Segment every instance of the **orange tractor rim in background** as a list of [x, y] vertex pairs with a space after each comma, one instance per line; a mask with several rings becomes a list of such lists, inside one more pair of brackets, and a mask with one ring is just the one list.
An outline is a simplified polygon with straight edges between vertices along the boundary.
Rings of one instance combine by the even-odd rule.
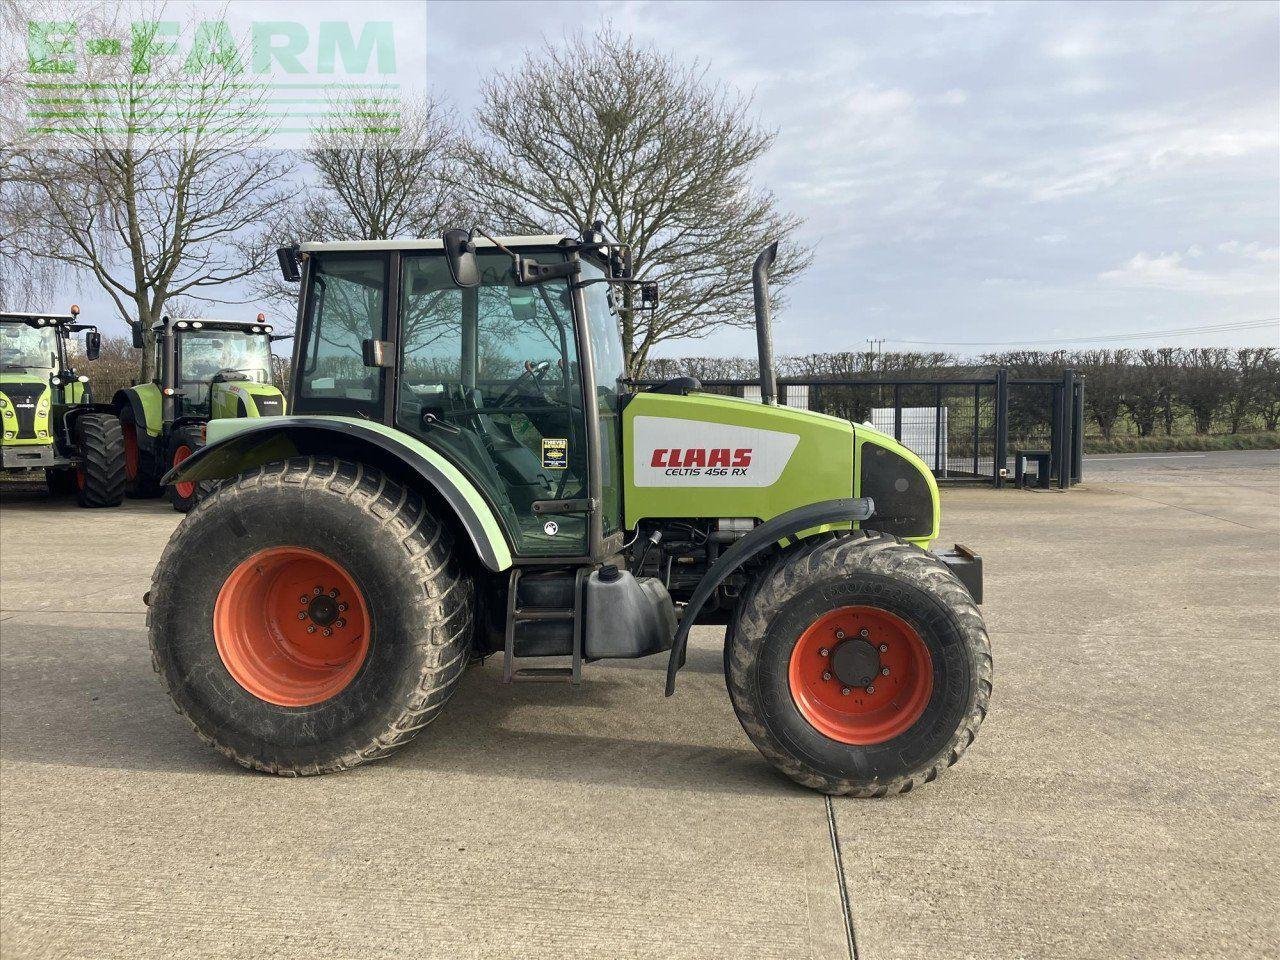
[[132, 423], [122, 423], [122, 430], [124, 449], [124, 457], [125, 473], [127, 480], [132, 481], [136, 479], [139, 471], [139, 450], [136, 431], [136, 426]]
[[921, 716], [932, 694], [932, 663], [929, 651], [917, 631], [901, 617], [878, 607], [860, 605], [842, 607], [825, 614], [803, 632], [792, 651], [788, 673], [789, 689], [798, 711], [810, 725], [828, 738], [851, 745], [875, 745], [889, 740], [908, 730]]
[[223, 584], [214, 606], [214, 638], [221, 660], [237, 683], [257, 698], [280, 706], [301, 707], [323, 702], [344, 690], [358, 673], [368, 653], [370, 620], [364, 597], [352, 576], [340, 565], [320, 552], [300, 547], [278, 547], [261, 550], [240, 563]]
[[[197, 484], [193, 481], [181, 481], [174, 484], [180, 498], [187, 499], [193, 496]], [[172, 466], [176, 467], [192, 455], [193, 451], [189, 446], [182, 444], [174, 451]]]

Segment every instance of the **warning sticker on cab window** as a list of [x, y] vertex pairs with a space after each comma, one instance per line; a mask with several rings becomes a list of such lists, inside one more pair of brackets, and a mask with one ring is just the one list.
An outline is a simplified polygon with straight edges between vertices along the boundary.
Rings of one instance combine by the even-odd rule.
[[542, 438], [542, 464], [544, 468], [559, 470], [567, 468], [567, 439], [559, 438]]

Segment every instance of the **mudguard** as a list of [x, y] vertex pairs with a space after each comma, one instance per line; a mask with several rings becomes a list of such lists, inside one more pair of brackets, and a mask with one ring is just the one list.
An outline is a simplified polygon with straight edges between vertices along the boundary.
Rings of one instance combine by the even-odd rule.
[[794, 538], [828, 525], [868, 520], [874, 513], [874, 503], [868, 498], [850, 498], [817, 502], [800, 507], [774, 517], [754, 528], [750, 533], [734, 542], [706, 572], [682, 613], [680, 624], [674, 639], [667, 670], [666, 697], [674, 694], [676, 674], [683, 661], [690, 631], [702, 607], [722, 582], [749, 561], [785, 539]]
[[491, 508], [473, 484], [440, 453], [401, 431], [377, 422], [338, 416], [293, 416], [289, 417], [216, 419], [208, 422], [206, 446], [169, 471], [161, 480], [161, 484], [232, 478], [255, 466], [296, 456], [319, 455], [355, 458], [395, 475], [417, 479], [440, 494], [466, 532], [484, 566], [495, 573], [512, 567], [511, 551]]

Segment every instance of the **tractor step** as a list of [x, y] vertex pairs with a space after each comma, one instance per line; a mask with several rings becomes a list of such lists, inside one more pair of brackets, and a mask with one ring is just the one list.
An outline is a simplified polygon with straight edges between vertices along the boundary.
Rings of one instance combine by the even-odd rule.
[[[583, 584], [588, 570], [583, 568], [568, 574], [527, 574], [517, 567], [510, 575], [505, 632], [502, 681], [509, 684], [518, 678], [543, 680], [564, 677], [574, 684], [580, 684], [583, 655], [582, 617], [583, 609]], [[556, 622], [571, 624], [572, 637], [570, 653], [573, 664], [569, 667], [520, 667], [517, 662], [530, 657], [516, 657], [517, 626], [524, 623], [552, 623]], [[522, 581], [529, 589], [522, 595]], [[563, 654], [563, 648], [547, 655]]]

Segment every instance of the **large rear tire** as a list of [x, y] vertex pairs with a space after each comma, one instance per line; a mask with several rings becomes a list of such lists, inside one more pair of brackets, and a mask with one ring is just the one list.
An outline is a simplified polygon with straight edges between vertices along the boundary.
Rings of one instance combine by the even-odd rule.
[[939, 560], [910, 543], [879, 533], [811, 538], [781, 554], [757, 576], [741, 603], [726, 640], [725, 667], [730, 696], [744, 729], [760, 751], [777, 768], [801, 784], [828, 794], [876, 797], [905, 792], [934, 778], [958, 760], [974, 739], [987, 710], [992, 680], [991, 646], [979, 611], [964, 586]]
[[118, 506], [123, 502], [125, 491], [124, 448], [120, 425], [116, 417], [107, 413], [83, 413], [75, 420], [75, 434], [79, 457], [76, 473], [77, 499], [79, 506], [93, 508]]
[[169, 543], [154, 573], [148, 619], [153, 662], [178, 710], [213, 748], [243, 766], [285, 776], [335, 772], [390, 754], [430, 722], [453, 693], [468, 659], [472, 635], [472, 583], [456, 557], [449, 528], [430, 512], [419, 495], [363, 465], [329, 458], [297, 458], [260, 467], [220, 486], [182, 522]]

